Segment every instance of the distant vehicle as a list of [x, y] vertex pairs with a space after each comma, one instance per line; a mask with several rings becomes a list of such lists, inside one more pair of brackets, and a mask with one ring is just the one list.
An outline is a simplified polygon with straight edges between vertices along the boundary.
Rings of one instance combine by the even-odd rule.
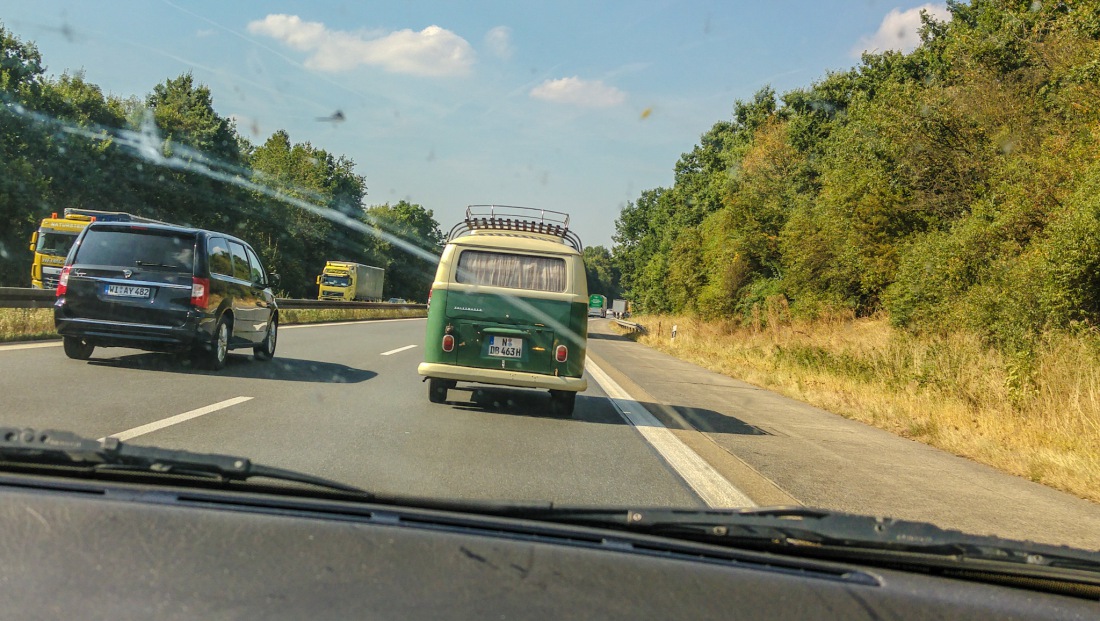
[[126, 213], [74, 208], [66, 208], [60, 218], [57, 212], [53, 212], [50, 217], [44, 218], [30, 239], [29, 250], [34, 253], [31, 268], [31, 287], [38, 289], [56, 289], [65, 259], [80, 232], [93, 221], [106, 222], [130, 222], [161, 223], [156, 221]]
[[607, 299], [605, 296], [598, 294], [591, 294], [588, 299], [588, 317], [598, 317], [602, 318], [606, 317]]
[[387, 300], [388, 303], [397, 304], [407, 304], [407, 300], [403, 298], [391, 298]]
[[612, 303], [611, 309], [613, 316], [621, 318], [627, 316], [629, 307], [627, 300], [621, 299], [614, 299]]
[[278, 281], [277, 275], [268, 275], [254, 250], [243, 240], [223, 233], [168, 225], [94, 222], [88, 225], [78, 238], [60, 275], [54, 312], [56, 330], [62, 335], [66, 356], [86, 361], [97, 347], [129, 347], [151, 351], [192, 352], [196, 360], [215, 370], [223, 368], [230, 349], [251, 347], [258, 360], [270, 360], [275, 352], [279, 314], [271, 288]]
[[384, 269], [352, 262], [338, 261], [328, 261], [323, 270], [322, 274], [318, 276], [316, 281], [319, 286], [318, 300], [371, 301], [381, 301], [384, 277]]
[[443, 403], [458, 381], [550, 390], [550, 410], [553, 415], [572, 416], [577, 392], [585, 390], [588, 382], [583, 376], [587, 343], [587, 321], [584, 315], [588, 298], [581, 242], [568, 228], [568, 214], [520, 207], [469, 206], [464, 220], [450, 231], [429, 296], [425, 357], [417, 372], [429, 379], [429, 401]]

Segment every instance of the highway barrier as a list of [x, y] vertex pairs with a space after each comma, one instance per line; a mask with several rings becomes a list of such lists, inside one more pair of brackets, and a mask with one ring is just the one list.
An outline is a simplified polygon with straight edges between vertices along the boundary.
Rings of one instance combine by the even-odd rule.
[[[324, 300], [298, 299], [284, 299], [275, 300], [280, 309], [400, 309], [423, 310], [427, 308], [426, 304], [398, 304], [383, 302], [355, 302]], [[0, 287], [0, 308], [48, 308], [52, 306], [55, 300], [55, 292], [51, 290], [46, 290], [27, 288]]]
[[641, 324], [623, 320], [624, 319], [614, 319], [615, 323], [621, 327], [626, 328], [634, 332], [646, 332], [645, 327]]
[[55, 298], [55, 291], [49, 290], [26, 288], [0, 287], [0, 308], [48, 308], [53, 305]]

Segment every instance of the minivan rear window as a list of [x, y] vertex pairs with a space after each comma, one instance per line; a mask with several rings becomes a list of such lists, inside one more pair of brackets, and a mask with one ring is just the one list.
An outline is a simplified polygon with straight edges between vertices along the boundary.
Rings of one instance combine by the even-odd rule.
[[460, 253], [457, 270], [456, 279], [458, 283], [552, 292], [564, 292], [566, 285], [566, 270], [565, 259], [559, 258], [497, 252], [467, 250]]
[[89, 265], [120, 266], [166, 271], [193, 272], [195, 236], [171, 231], [145, 230], [92, 229], [87, 233], [74, 258], [74, 263]]

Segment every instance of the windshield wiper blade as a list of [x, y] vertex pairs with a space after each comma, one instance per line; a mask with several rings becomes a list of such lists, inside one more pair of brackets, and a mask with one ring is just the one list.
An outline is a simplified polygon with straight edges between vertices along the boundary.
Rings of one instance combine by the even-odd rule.
[[179, 266], [175, 265], [161, 263], [155, 262], [149, 262], [141, 260], [135, 260], [135, 265], [143, 267], [161, 267], [169, 269], [178, 269]]
[[131, 445], [110, 437], [101, 440], [89, 439], [67, 431], [0, 427], [0, 462], [46, 466], [64, 466], [93, 471], [116, 471], [127, 470], [150, 474], [207, 477], [222, 481], [244, 481], [258, 477], [300, 483], [368, 496], [368, 492], [359, 488], [308, 474], [254, 463], [248, 458], [227, 455], [165, 449], [151, 446]]
[[1068, 547], [1017, 541], [944, 529], [930, 523], [869, 516], [803, 507], [769, 507], [739, 510], [701, 509], [628, 508], [600, 509], [555, 507], [544, 509], [523, 509], [515, 517], [596, 526], [723, 545], [741, 545], [775, 551], [834, 551], [897, 553], [956, 561], [975, 561], [1008, 563], [1030, 568], [1053, 568], [1084, 571], [1096, 575], [1100, 585], [1100, 553]]

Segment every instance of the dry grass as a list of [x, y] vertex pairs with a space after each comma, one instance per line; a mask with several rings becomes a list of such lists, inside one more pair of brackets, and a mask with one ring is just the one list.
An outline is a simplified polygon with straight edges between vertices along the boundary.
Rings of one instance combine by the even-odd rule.
[[34, 309], [0, 308], [0, 342], [47, 339], [57, 337], [54, 327], [53, 314], [52, 308]]
[[310, 309], [295, 310], [288, 309], [279, 311], [284, 325], [379, 319], [410, 318], [427, 317], [427, 311], [416, 309]]
[[[807, 323], [790, 322], [779, 308], [755, 328], [732, 322], [705, 322], [685, 317], [636, 317], [650, 331], [638, 339], [643, 343], [715, 371], [753, 383], [837, 413], [993, 466], [1100, 503], [1100, 336], [1050, 336], [1030, 360], [1015, 360], [982, 344], [977, 338], [962, 334], [917, 337], [891, 328], [887, 320], [839, 317]], [[679, 327], [675, 341], [670, 338], [672, 325]]]
[[[22, 309], [0, 308], [0, 342], [23, 341], [55, 338], [59, 337], [54, 330], [53, 309]], [[290, 310], [280, 310], [283, 325], [376, 319], [426, 317], [426, 311], [413, 309], [338, 309], [328, 310], [318, 309]]]

